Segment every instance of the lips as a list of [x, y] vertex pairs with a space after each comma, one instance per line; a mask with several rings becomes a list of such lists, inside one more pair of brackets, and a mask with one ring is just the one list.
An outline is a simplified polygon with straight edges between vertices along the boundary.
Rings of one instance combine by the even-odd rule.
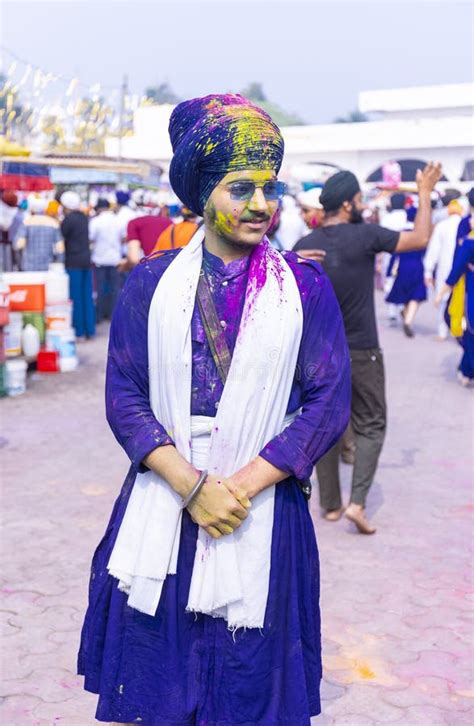
[[263, 226], [267, 225], [270, 219], [266, 218], [264, 219], [242, 220], [241, 220], [243, 224], [246, 224], [252, 228], [256, 229], [260, 229]]

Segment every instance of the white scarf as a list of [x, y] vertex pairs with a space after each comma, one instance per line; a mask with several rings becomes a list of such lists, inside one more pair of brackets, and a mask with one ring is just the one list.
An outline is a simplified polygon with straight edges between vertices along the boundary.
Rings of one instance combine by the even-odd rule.
[[[245, 303], [229, 373], [217, 411], [210, 439], [207, 467], [210, 473], [228, 477], [251, 461], [272, 438], [281, 432], [293, 381], [303, 325], [301, 298], [293, 273], [282, 256], [265, 239], [251, 259]], [[191, 377], [192, 369], [191, 324], [201, 266], [204, 231], [201, 227], [164, 272], [152, 298], [148, 319], [148, 346], [150, 401], [153, 412], [175, 442], [176, 448], [187, 460], [191, 461]], [[187, 610], [225, 618], [230, 627], [263, 627], [269, 583], [274, 504], [273, 485], [255, 496], [248, 517], [234, 533], [215, 541], [200, 527], [198, 537]], [[137, 476], [108, 566], [110, 574], [119, 579], [119, 587], [128, 593], [128, 605], [154, 616], [167, 574], [176, 574], [181, 525], [181, 499], [161, 477], [149, 470]]]

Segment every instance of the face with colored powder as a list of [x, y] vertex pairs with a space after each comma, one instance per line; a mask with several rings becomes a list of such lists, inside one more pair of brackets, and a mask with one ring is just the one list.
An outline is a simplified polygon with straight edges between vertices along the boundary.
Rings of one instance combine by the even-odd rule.
[[[273, 199], [276, 176], [273, 170], [246, 170], [227, 174], [213, 190], [206, 205], [204, 213], [204, 219], [206, 227], [206, 239], [212, 238], [224, 243], [233, 248], [251, 248], [260, 243], [270, 225], [272, 218], [278, 207], [278, 197]], [[255, 184], [254, 190], [247, 182]], [[249, 188], [252, 193], [249, 199]]]
[[324, 215], [324, 211], [321, 209], [311, 208], [313, 207], [301, 206], [301, 215], [305, 223], [309, 229], [315, 229], [320, 225]]

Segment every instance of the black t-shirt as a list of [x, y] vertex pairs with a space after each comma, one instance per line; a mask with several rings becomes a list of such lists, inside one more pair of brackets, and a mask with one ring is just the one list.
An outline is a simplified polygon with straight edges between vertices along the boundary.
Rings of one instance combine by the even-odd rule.
[[399, 238], [399, 233], [374, 224], [358, 224], [349, 223], [318, 227], [295, 245], [294, 250], [319, 249], [326, 251], [326, 255], [323, 266], [332, 283], [342, 312], [349, 348], [356, 349], [378, 348], [378, 343], [374, 299], [374, 272], [375, 254], [384, 251], [392, 253], [395, 249]]
[[65, 245], [65, 268], [86, 268], [90, 267], [91, 261], [88, 226], [88, 219], [86, 215], [79, 211], [72, 211], [66, 215], [61, 224], [61, 230]]

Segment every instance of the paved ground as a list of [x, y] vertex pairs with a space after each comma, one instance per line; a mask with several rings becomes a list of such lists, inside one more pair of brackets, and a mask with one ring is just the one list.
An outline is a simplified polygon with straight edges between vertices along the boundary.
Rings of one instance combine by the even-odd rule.
[[[469, 645], [473, 635], [472, 616], [473, 589], [470, 547], [472, 539], [471, 466], [471, 431], [473, 392], [461, 389], [454, 377], [459, 354], [456, 344], [433, 342], [434, 314], [426, 304], [419, 317], [417, 338], [407, 341], [398, 330], [387, 329], [381, 319], [381, 335], [386, 356], [390, 421], [389, 432], [370, 502], [370, 512], [380, 531], [373, 537], [357, 536], [348, 522], [332, 524], [321, 521], [315, 496], [312, 504], [321, 553], [325, 680], [323, 686], [323, 715], [313, 720], [315, 725], [362, 726], [387, 723], [460, 726], [473, 723], [473, 688]], [[3, 703], [0, 719], [7, 726], [49, 725], [84, 726], [94, 723], [95, 697], [84, 692], [74, 670], [79, 631], [86, 601], [88, 570], [92, 553], [101, 535], [127, 467], [126, 459], [108, 430], [103, 413], [103, 375], [106, 331], [99, 339], [80, 348], [82, 368], [75, 373], [58, 376], [35, 376], [25, 397], [1, 401], [2, 420], [4, 528], [2, 538], [3, 563], [1, 570], [3, 642], [2, 653]], [[344, 466], [344, 480], [349, 483], [350, 467]]]

